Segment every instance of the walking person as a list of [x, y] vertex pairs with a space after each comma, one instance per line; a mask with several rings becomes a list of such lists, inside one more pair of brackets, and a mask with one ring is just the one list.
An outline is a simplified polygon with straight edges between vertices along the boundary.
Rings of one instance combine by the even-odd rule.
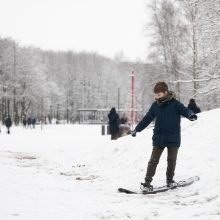
[[124, 136], [128, 134], [130, 131], [130, 125], [128, 123], [128, 118], [124, 112], [122, 116], [120, 119], [119, 132], [120, 136]]
[[128, 119], [125, 113], [124, 112], [120, 120], [121, 125], [122, 124], [127, 124], [128, 123]]
[[110, 128], [111, 140], [116, 140], [119, 136], [119, 130], [120, 120], [118, 115], [114, 107], [110, 110], [110, 113], [108, 114], [109, 124]]
[[32, 121], [31, 117], [28, 117], [27, 120], [27, 128], [30, 128], [28, 127], [32, 128], [31, 125], [32, 125]]
[[131, 133], [134, 138], [137, 132], [141, 132], [143, 130], [155, 119], [154, 131], [152, 139], [153, 141], [153, 148], [151, 156], [149, 161], [145, 178], [145, 182], [141, 184], [144, 190], [148, 191], [153, 190], [153, 186], [151, 184], [154, 175], [162, 153], [166, 147], [168, 152], [167, 161], [166, 182], [168, 187], [175, 186], [174, 176], [175, 172], [177, 156], [181, 141], [181, 131], [180, 126], [181, 120], [181, 116], [185, 117], [192, 121], [197, 120], [197, 116], [191, 110], [187, 108], [180, 102], [175, 98], [175, 93], [168, 90], [168, 85], [164, 82], [157, 82], [154, 88], [155, 101], [151, 106], [149, 110], [133, 131]]
[[36, 119], [37, 118], [33, 116], [31, 120], [31, 122], [33, 129], [35, 129]]
[[10, 134], [10, 128], [12, 125], [12, 121], [10, 115], [8, 115], [5, 120], [5, 124], [7, 129], [7, 133]]
[[25, 127], [26, 129], [27, 121], [26, 116], [23, 116], [23, 120], [22, 121], [24, 129]]

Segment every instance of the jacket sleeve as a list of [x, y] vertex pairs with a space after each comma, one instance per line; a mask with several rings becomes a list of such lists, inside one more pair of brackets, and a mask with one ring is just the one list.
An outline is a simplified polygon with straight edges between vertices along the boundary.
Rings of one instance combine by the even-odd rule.
[[188, 118], [189, 120], [190, 116], [194, 115], [193, 111], [183, 105], [181, 102], [177, 101], [177, 106], [176, 104], [178, 113], [184, 117]]
[[139, 123], [136, 127], [135, 130], [138, 132], [140, 132], [146, 128], [152, 121], [155, 117], [154, 110], [153, 112], [153, 107], [154, 103], [153, 103], [150, 108], [149, 110], [144, 117]]

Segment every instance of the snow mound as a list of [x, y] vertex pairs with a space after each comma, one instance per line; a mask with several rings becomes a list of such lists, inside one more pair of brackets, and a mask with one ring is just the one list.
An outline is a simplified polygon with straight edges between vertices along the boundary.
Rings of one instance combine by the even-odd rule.
[[[56, 220], [60, 219], [71, 220], [97, 220], [101, 219], [116, 220], [132, 219], [136, 220], [159, 219], [185, 219], [214, 220], [220, 219], [220, 190], [218, 186], [220, 182], [220, 162], [219, 158], [220, 152], [220, 108], [210, 111], [199, 113], [197, 121], [192, 122], [182, 118], [182, 143], [179, 152], [175, 178], [178, 181], [195, 175], [201, 177], [199, 181], [190, 186], [154, 195], [129, 195], [117, 193], [117, 188], [124, 187], [131, 189], [138, 189], [141, 181], [143, 182], [152, 147], [152, 127], [147, 128], [136, 137], [126, 136], [112, 142], [109, 136], [101, 136], [101, 126], [69, 125], [58, 125], [44, 126], [42, 131], [39, 126], [34, 130], [13, 127], [10, 136], [2, 128], [0, 151], [0, 168], [1, 172], [0, 185], [0, 200], [1, 208], [0, 219], [27, 219]], [[166, 162], [166, 151], [163, 152], [153, 183], [156, 187], [165, 184]]]

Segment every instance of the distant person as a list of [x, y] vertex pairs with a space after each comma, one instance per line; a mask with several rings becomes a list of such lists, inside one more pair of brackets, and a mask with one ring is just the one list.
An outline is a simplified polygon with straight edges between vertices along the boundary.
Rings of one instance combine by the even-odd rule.
[[52, 124], [52, 120], [50, 114], [48, 117], [49, 124]]
[[32, 117], [31, 122], [33, 128], [35, 129], [36, 119], [35, 117]]
[[5, 124], [7, 128], [7, 133], [10, 134], [10, 128], [12, 125], [12, 121], [10, 115], [8, 115], [5, 120]]
[[27, 121], [27, 120], [25, 116], [24, 116], [22, 121], [23, 125], [23, 127], [25, 127], [26, 129]]
[[124, 113], [121, 118], [120, 121], [121, 124], [127, 124], [128, 120], [128, 119], [125, 113]]
[[110, 111], [109, 115], [108, 113], [109, 124], [110, 128], [111, 140], [116, 140], [119, 136], [119, 130], [120, 120], [118, 114], [116, 112], [115, 108], [113, 107]]
[[120, 136], [124, 136], [124, 135], [128, 134], [128, 133], [130, 130], [130, 125], [128, 123], [128, 119], [125, 113], [124, 112], [120, 120], [119, 130]]
[[30, 128], [28, 127], [32, 128], [31, 125], [32, 125], [32, 121], [31, 117], [28, 117], [27, 120], [27, 128]]
[[200, 108], [196, 105], [195, 99], [190, 99], [189, 101], [188, 108], [192, 110], [194, 113], [195, 114], [200, 113], [201, 112]]

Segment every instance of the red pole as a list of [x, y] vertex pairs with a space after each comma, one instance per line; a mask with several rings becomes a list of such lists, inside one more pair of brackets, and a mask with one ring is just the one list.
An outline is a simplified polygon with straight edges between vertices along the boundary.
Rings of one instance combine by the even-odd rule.
[[133, 70], [132, 72], [131, 78], [132, 80], [132, 89], [131, 87], [132, 91], [132, 95], [131, 106], [131, 116], [132, 124], [132, 128], [133, 130], [134, 120], [134, 78], [135, 74]]

